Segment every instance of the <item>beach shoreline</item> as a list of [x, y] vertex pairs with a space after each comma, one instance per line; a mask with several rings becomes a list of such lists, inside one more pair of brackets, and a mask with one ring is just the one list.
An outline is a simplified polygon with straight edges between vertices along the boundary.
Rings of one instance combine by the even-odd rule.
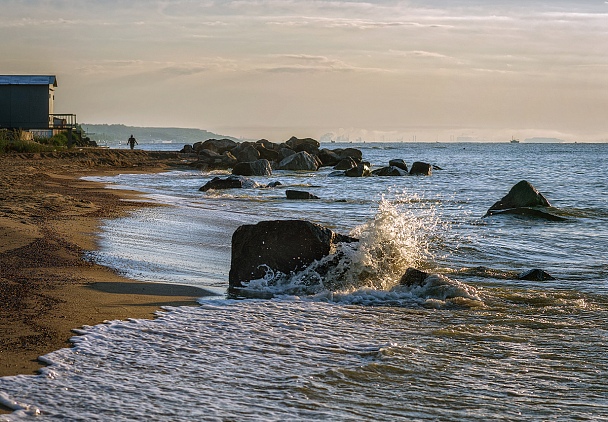
[[0, 332], [0, 377], [23, 374], [35, 374], [43, 365], [37, 358], [52, 351], [70, 346], [69, 340], [74, 334], [71, 330], [87, 325], [95, 325], [108, 320], [136, 318], [150, 318], [165, 305], [195, 305], [197, 298], [211, 293], [196, 287], [134, 281], [121, 276], [110, 269], [87, 261], [84, 252], [96, 250], [98, 230], [102, 220], [123, 216], [140, 208], [156, 205], [142, 200], [137, 192], [108, 189], [101, 183], [83, 180], [82, 176], [90, 176], [140, 172], [147, 173], [165, 171], [186, 164], [178, 153], [155, 153], [140, 151], [97, 149], [79, 149], [45, 154], [8, 154], [0, 156]]

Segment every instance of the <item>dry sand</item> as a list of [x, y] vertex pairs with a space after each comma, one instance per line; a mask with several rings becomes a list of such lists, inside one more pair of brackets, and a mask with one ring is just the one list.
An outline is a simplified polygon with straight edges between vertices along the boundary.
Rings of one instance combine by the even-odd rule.
[[152, 318], [162, 305], [194, 305], [196, 298], [209, 294], [204, 290], [192, 287], [140, 282], [123, 278], [109, 269], [86, 261], [82, 254], [96, 248], [96, 235], [101, 219], [119, 217], [140, 207], [155, 205], [135, 200], [138, 196], [132, 192], [104, 189], [103, 185], [79, 179], [83, 175], [90, 175], [161, 171], [186, 164], [178, 153], [156, 153], [139, 151], [98, 149], [78, 149], [59, 153], [0, 155], [0, 376], [35, 373], [41, 365], [36, 358], [54, 350], [70, 346], [69, 339], [75, 334], [70, 330], [86, 325], [94, 325], [107, 320], [134, 318]]

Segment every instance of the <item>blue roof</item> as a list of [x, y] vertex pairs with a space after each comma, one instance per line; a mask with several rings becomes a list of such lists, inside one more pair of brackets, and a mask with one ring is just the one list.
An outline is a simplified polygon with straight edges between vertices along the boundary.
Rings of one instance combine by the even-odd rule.
[[0, 85], [52, 85], [57, 88], [57, 83], [56, 76], [52, 75], [0, 75]]

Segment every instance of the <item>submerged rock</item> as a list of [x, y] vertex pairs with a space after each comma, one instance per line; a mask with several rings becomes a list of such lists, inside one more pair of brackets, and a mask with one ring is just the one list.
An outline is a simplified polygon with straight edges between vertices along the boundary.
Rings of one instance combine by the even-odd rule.
[[353, 242], [357, 240], [348, 236], [341, 235], [317, 224], [302, 220], [277, 220], [273, 221], [263, 221], [253, 225], [244, 225], [239, 227], [232, 236], [232, 247], [231, 266], [229, 274], [229, 288], [240, 288], [248, 281], [262, 278], [269, 272], [288, 274], [306, 267], [314, 261], [322, 258], [330, 253], [334, 245], [340, 242]]
[[216, 177], [211, 180], [204, 185], [198, 190], [205, 192], [212, 189], [218, 190], [222, 189], [245, 188], [249, 188], [258, 187], [257, 183], [250, 179], [240, 176], [233, 176], [235, 175], [224, 178]]
[[551, 280], [555, 280], [555, 278], [543, 270], [541, 269], [533, 269], [531, 270], [525, 271], [519, 274], [517, 278], [520, 280], [539, 281]]
[[291, 190], [286, 190], [286, 198], [292, 200], [303, 200], [316, 199], [320, 199], [319, 197], [310, 193], [305, 191]]
[[393, 166], [389, 166], [387, 167], [383, 167], [379, 169], [372, 171], [372, 174], [376, 176], [406, 176], [408, 175], [407, 171], [406, 171], [401, 168]]

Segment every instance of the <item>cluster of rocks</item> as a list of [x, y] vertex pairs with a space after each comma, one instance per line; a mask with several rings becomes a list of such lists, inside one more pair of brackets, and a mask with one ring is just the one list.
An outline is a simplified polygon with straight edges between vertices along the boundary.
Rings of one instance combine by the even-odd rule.
[[190, 165], [203, 170], [232, 169], [232, 174], [242, 176], [271, 176], [273, 170], [316, 171], [323, 167], [333, 167], [335, 171], [329, 175], [333, 176], [361, 177], [377, 175], [382, 176], [431, 175], [433, 168], [429, 163], [415, 162], [409, 171], [406, 163], [402, 159], [391, 160], [388, 166], [372, 171], [370, 163], [363, 161], [362, 152], [355, 148], [321, 149], [319, 142], [311, 138], [300, 138], [293, 137], [283, 143], [274, 143], [264, 139], [253, 142], [244, 142], [238, 143], [228, 139], [212, 139], [186, 146], [179, 152], [196, 155], [197, 160]]

